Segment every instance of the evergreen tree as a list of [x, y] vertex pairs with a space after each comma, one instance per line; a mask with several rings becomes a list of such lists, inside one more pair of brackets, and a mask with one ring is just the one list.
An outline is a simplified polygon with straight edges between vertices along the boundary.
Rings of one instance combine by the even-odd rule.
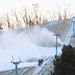
[[63, 47], [61, 56], [59, 56], [56, 58], [55, 59], [53, 62], [53, 63], [55, 67], [54, 68], [54, 73], [53, 71], [52, 75], [75, 75], [75, 46], [74, 49], [71, 45], [67, 46], [64, 45]]

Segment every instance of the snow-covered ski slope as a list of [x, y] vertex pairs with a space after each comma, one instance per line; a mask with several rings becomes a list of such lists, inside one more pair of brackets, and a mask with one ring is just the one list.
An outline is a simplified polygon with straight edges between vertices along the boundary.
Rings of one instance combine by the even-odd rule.
[[[0, 45], [0, 64], [2, 64], [0, 67], [1, 67], [0, 70], [3, 70], [5, 65], [7, 69], [8, 68], [10, 69], [12, 67], [8, 65], [8, 67], [7, 66], [8, 63], [12, 65], [10, 62], [11, 60], [12, 62], [12, 56], [14, 57], [14, 61], [18, 61], [19, 60], [19, 56], [20, 57], [22, 61], [26, 60], [30, 58], [37, 58], [39, 59], [42, 55], [42, 57], [45, 56], [53, 56], [55, 55], [55, 45], [56, 37], [52, 35], [54, 34], [53, 33], [49, 31], [45, 28], [41, 28], [38, 26], [37, 26], [33, 28], [29, 30], [30, 29], [25, 30], [27, 29], [20, 29], [8, 31], [1, 32], [0, 37], [0, 42], [1, 40]], [[60, 39], [58, 37], [58, 42], [61, 46], [62, 44], [62, 43]], [[48, 46], [53, 45], [54, 47], [54, 48]], [[45, 48], [48, 47], [50, 48]], [[42, 46], [46, 46], [44, 47]]]
[[[37, 61], [32, 63], [24, 62], [26, 61], [30, 58], [35, 58], [37, 59], [47, 57], [45, 58], [51, 57], [55, 55], [55, 49], [56, 51], [55, 47], [56, 37], [52, 35], [55, 33], [59, 33], [60, 34], [59, 38], [61, 39], [58, 39], [59, 46], [58, 51], [59, 49], [59, 54], [61, 53], [61, 49], [63, 44], [69, 44], [70, 39], [72, 32], [72, 28], [71, 21], [69, 20], [65, 21], [61, 21], [57, 22], [58, 21], [49, 23], [39, 25], [34, 27], [32, 26], [33, 27], [28, 27], [19, 29], [13, 30], [8, 31], [0, 32], [0, 37], [1, 35], [0, 39], [1, 43], [0, 41], [0, 65], [1, 63], [0, 67], [0, 71], [12, 69], [14, 69], [14, 65], [9, 61], [12, 61], [12, 56], [14, 57], [14, 61], [18, 61], [19, 57], [20, 57], [23, 62], [19, 65], [20, 69], [22, 67], [27, 67], [27, 66], [31, 67], [37, 65]], [[54, 47], [49, 47], [52, 46]], [[61, 41], [62, 39], [62, 43]]]

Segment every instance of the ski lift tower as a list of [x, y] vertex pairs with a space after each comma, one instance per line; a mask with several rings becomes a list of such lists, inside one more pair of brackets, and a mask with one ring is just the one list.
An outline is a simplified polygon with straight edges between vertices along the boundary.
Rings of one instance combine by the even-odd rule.
[[75, 30], [74, 32], [75, 26], [74, 28], [75, 22], [75, 18], [73, 18], [72, 23], [73, 29], [72, 36], [75, 37]]
[[59, 56], [58, 55], [58, 47], [57, 49], [58, 45], [58, 38], [59, 34], [57, 33], [53, 34], [56, 36], [56, 52], [55, 57]]
[[21, 61], [19, 56], [19, 61], [17, 61], [15, 62], [13, 57], [12, 55], [12, 59], [11, 64], [12, 62], [15, 66], [16, 75], [18, 75], [18, 64], [19, 64], [23, 61]]

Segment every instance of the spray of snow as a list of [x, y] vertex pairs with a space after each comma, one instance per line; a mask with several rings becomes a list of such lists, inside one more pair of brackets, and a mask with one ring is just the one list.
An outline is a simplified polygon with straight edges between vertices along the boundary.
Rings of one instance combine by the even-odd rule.
[[[38, 46], [48, 47], [53, 46], [55, 46], [56, 42], [56, 36], [52, 36], [54, 35], [54, 33], [50, 31], [46, 28], [42, 28], [38, 26], [35, 26], [32, 31], [28, 32], [28, 36], [29, 36], [32, 42]], [[61, 40], [58, 38], [58, 44], [62, 44], [61, 45], [63, 44]]]
[[[19, 29], [17, 32], [13, 30], [9, 31], [0, 32], [0, 64], [3, 64], [1, 65], [0, 66], [1, 70], [4, 69], [5, 64], [6, 66], [6, 70], [8, 67], [7, 68], [7, 64], [11, 65], [9, 68], [11, 68], [11, 66], [13, 65], [9, 62], [12, 61], [12, 55], [14, 57], [14, 61], [18, 61], [19, 60], [19, 56], [23, 62], [25, 60], [31, 58], [35, 57], [33, 58], [40, 58], [42, 53], [41, 54], [39, 49], [41, 49], [37, 47], [40, 46], [44, 46], [49, 47], [49, 45], [54, 44], [55, 44], [56, 38], [55, 40], [56, 37], [52, 35], [55, 34], [49, 31], [45, 28], [41, 28], [37, 26], [33, 28], [32, 28], [31, 32], [30, 30], [26, 32], [22, 31], [20, 33]], [[60, 40], [59, 38], [59, 43], [62, 43]], [[18, 35], [17, 33], [18, 31]]]
[[[56, 38], [56, 37], [52, 35], [55, 33], [50, 32], [45, 28], [40, 28], [39, 26], [35, 26], [32, 30], [33, 31], [28, 31], [27, 33], [22, 31], [23, 32], [20, 32], [17, 36], [16, 33], [17, 32], [11, 31], [2, 32], [0, 35], [0, 42], [1, 40], [0, 45], [0, 51], [2, 51], [3, 53], [0, 52], [0, 56], [1, 58], [7, 56], [8, 53], [8, 57], [7, 58], [10, 56], [18, 56], [19, 58], [19, 55], [22, 59], [23, 60], [28, 57], [38, 57], [39, 56], [40, 58], [40, 54], [38, 50], [37, 45], [40, 46], [49, 47], [49, 45], [53, 45], [54, 44], [55, 46]], [[59, 39], [58, 38], [58, 43], [61, 43], [62, 44], [61, 40]]]

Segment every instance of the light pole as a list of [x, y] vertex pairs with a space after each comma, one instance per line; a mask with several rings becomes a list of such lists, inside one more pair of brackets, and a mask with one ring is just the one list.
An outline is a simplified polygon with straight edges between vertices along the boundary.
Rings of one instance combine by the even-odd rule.
[[75, 20], [73, 19], [72, 23], [73, 29], [73, 31], [72, 36], [75, 37], [74, 27], [75, 23]]
[[22, 61], [21, 62], [20, 57], [18, 62], [14, 62], [14, 59], [12, 55], [12, 59], [11, 64], [12, 62], [15, 66], [16, 75], [18, 75], [18, 63], [19, 65]]
[[57, 33], [53, 34], [56, 36], [56, 53], [55, 57], [59, 56], [58, 55], [58, 47], [57, 49], [58, 45], [58, 38], [59, 34]]

